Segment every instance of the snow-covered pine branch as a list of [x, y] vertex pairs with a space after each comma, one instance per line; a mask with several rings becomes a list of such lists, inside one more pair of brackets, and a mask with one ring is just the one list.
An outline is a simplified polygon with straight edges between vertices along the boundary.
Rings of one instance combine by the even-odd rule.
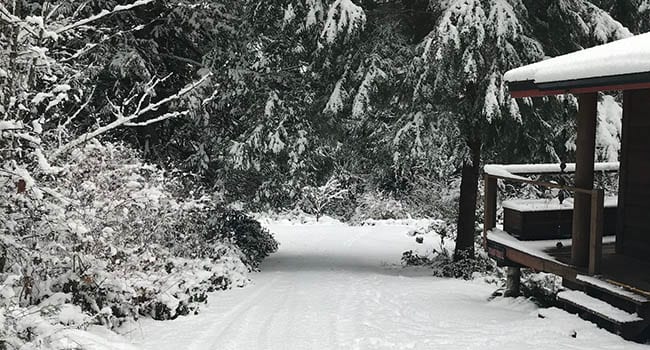
[[350, 40], [354, 34], [363, 30], [366, 23], [366, 15], [363, 9], [359, 6], [353, 3], [352, 0], [337, 0], [330, 6], [324, 27], [321, 33], [321, 38], [328, 44], [333, 44], [341, 34], [343, 35], [344, 41]]
[[[92, 131], [83, 134], [62, 146], [53, 152], [52, 157], [56, 158], [68, 152], [74, 148], [104, 133], [121, 126], [124, 126], [134, 120], [139, 118], [148, 113], [157, 110], [162, 106], [179, 99], [200, 85], [213, 74], [208, 73], [196, 81], [188, 85], [174, 94], [155, 102], [142, 107], [143, 103], [147, 96], [150, 96], [152, 90], [148, 89], [139, 100], [136, 110], [125, 117], [122, 113], [124, 106], [120, 107], [114, 106], [116, 118], [113, 122], [102, 126]], [[181, 115], [188, 112], [171, 112], [152, 119], [151, 123], [160, 121]], [[137, 126], [148, 125], [147, 121], [134, 124]], [[157, 79], [151, 86], [155, 86], [161, 79]]]
[[323, 19], [324, 6], [321, 0], [307, 0], [307, 7], [309, 10], [305, 22], [305, 26], [308, 27], [320, 23]]
[[584, 7], [580, 8], [581, 11], [584, 17], [587, 17], [588, 31], [600, 44], [625, 38], [632, 36], [632, 33], [624, 26], [613, 18], [606, 12], [590, 2], [584, 2]]
[[323, 113], [330, 112], [334, 114], [338, 113], [342, 110], [344, 105], [344, 100], [348, 99], [348, 94], [342, 85], [343, 81], [341, 77], [335, 85], [333, 90], [323, 111]]
[[650, 0], [644, 0], [639, 7], [639, 12], [642, 13], [647, 12], [645, 11], [650, 11]]
[[368, 69], [362, 82], [354, 98], [352, 105], [352, 116], [355, 118], [360, 118], [369, 110], [371, 105], [370, 101], [370, 97], [375, 85], [378, 80], [387, 78], [386, 73], [373, 61]]

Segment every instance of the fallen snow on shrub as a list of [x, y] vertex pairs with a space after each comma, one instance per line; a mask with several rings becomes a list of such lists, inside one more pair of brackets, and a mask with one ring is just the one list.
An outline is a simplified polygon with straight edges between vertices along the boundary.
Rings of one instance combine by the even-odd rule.
[[[263, 258], [277, 249], [277, 243], [266, 229], [242, 212], [225, 207], [209, 193], [184, 191], [181, 174], [170, 173], [142, 162], [130, 148], [123, 145], [93, 141], [71, 152], [55, 175], [40, 166], [30, 167], [30, 163], [12, 177], [0, 177], [0, 190], [4, 194], [0, 199], [0, 340], [0, 347], [28, 349], [115, 349], [119, 342], [111, 332], [98, 334], [96, 324], [111, 330], [142, 316], [162, 320], [198, 312], [210, 292], [249, 284], [248, 272], [256, 269]], [[15, 189], [20, 180], [26, 181], [25, 189]]]

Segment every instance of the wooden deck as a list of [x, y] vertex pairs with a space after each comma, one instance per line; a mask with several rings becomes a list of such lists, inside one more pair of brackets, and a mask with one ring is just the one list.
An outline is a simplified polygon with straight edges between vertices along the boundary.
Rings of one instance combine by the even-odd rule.
[[[620, 286], [646, 296], [650, 298], [650, 263], [628, 256], [614, 253], [615, 243], [611, 243], [603, 246], [603, 251], [601, 273], [598, 278]], [[563, 251], [553, 252], [549, 253], [558, 260], [567, 263], [570, 261], [570, 248], [568, 254]]]
[[[579, 267], [571, 265], [571, 239], [526, 241], [519, 240], [498, 227], [489, 231], [487, 235], [487, 246], [489, 255], [502, 265], [507, 266], [514, 266], [529, 267], [535, 270], [556, 274], [571, 282], [576, 282], [577, 275], [588, 275], [587, 268]], [[603, 242], [601, 272], [599, 278], [646, 296], [650, 296], [650, 263], [615, 253], [615, 236], [605, 236]]]

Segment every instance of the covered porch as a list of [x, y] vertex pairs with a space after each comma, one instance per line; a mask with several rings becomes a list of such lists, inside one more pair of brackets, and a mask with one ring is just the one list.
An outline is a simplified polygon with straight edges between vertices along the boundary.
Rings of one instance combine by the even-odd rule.
[[[576, 95], [578, 103], [575, 164], [501, 165], [487, 165], [484, 170], [484, 243], [489, 255], [502, 265], [510, 267], [509, 281], [517, 275], [519, 266], [560, 275], [566, 287], [574, 290], [558, 293], [558, 300], [571, 310], [630, 339], [650, 339], [650, 33], [648, 33], [550, 59], [509, 71], [504, 76], [513, 99], [568, 94]], [[603, 91], [621, 91], [623, 110], [619, 163], [594, 163], [599, 93]], [[501, 203], [505, 207], [503, 223], [497, 222], [498, 181], [529, 184], [572, 194], [571, 204], [560, 198], [557, 203], [540, 204], [536, 202]], [[618, 171], [618, 190], [607, 198], [603, 189], [594, 188], [594, 174], [599, 171]], [[552, 181], [543, 181], [529, 177], [533, 174], [552, 174], [574, 173], [573, 182], [570, 186]]]
[[[527, 177], [533, 174], [554, 174], [560, 172], [560, 164], [537, 164], [533, 165], [489, 165], [485, 167], [484, 183], [485, 215], [483, 235], [486, 252], [500, 265], [508, 268], [508, 285], [519, 285], [519, 268], [529, 268], [535, 271], [556, 274], [568, 290], [558, 293], [558, 305], [628, 339], [644, 341], [650, 336], [650, 262], [621, 252], [616, 231], [621, 225], [616, 214], [616, 223], [607, 223], [605, 209], [618, 213], [619, 198], [615, 196], [605, 197], [603, 189], [583, 189]], [[558, 203], [557, 199], [525, 200], [515, 200], [516, 205], [512, 205], [512, 200], [499, 200], [499, 181], [535, 185], [574, 193], [574, 200], [565, 199], [564, 203]], [[588, 199], [588, 240], [576, 247], [575, 230], [576, 222], [575, 193], [584, 194]], [[595, 171], [616, 171], [619, 163], [595, 163]], [[576, 252], [581, 250], [587, 260], [586, 264], [576, 264]], [[568, 164], [563, 174], [574, 171], [577, 164]], [[496, 222], [499, 208], [503, 209], [502, 221]], [[567, 229], [566, 215], [574, 219], [568, 222]], [[515, 221], [513, 215], [521, 215]]]

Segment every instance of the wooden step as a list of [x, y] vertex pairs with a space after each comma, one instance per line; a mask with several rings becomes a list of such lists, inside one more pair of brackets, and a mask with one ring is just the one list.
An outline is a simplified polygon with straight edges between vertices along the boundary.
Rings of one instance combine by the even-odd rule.
[[630, 340], [640, 340], [644, 335], [649, 323], [635, 313], [631, 313], [616, 307], [602, 300], [592, 297], [581, 291], [572, 290], [568, 290], [557, 293], [557, 299], [564, 309], [572, 313], [576, 313], [582, 318], [595, 323], [599, 326]]
[[635, 313], [645, 319], [650, 319], [650, 299], [646, 296], [625, 288], [621, 286], [593, 276], [577, 275], [576, 281], [582, 285], [582, 289], [589, 295], [602, 300], [618, 308], [626, 311], [630, 313]]

